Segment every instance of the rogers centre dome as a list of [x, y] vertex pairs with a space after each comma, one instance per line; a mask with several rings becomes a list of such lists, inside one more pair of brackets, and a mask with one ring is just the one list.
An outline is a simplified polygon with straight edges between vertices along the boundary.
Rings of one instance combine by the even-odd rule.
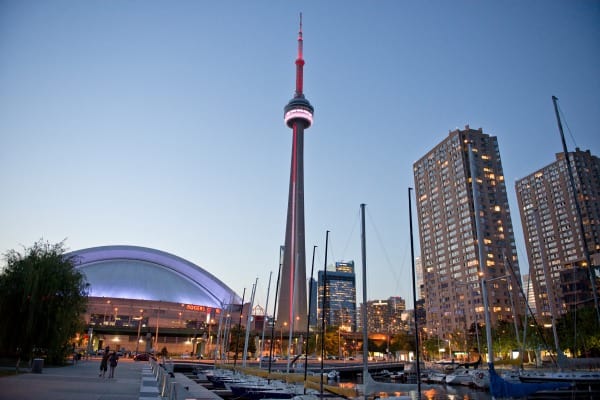
[[161, 251], [149, 248], [133, 246], [116, 245], [96, 247], [79, 250], [68, 254], [75, 257], [75, 267], [85, 275], [90, 286], [89, 297], [98, 297], [131, 299], [202, 305], [208, 307], [221, 308], [223, 304], [242, 302], [238, 295], [217, 278], [202, 268], [180, 257]]
[[228, 319], [240, 312], [241, 299], [236, 293], [217, 278], [202, 268], [178, 256], [154, 249], [134, 246], [115, 245], [89, 248], [72, 252], [65, 255], [73, 258], [74, 267], [83, 274], [89, 284], [87, 309], [84, 316], [87, 334], [79, 334], [75, 343], [86, 352], [95, 353], [107, 345], [130, 355], [142, 351], [156, 351], [168, 347], [169, 352], [184, 354], [203, 354], [208, 357], [215, 349], [217, 327], [226, 315]]

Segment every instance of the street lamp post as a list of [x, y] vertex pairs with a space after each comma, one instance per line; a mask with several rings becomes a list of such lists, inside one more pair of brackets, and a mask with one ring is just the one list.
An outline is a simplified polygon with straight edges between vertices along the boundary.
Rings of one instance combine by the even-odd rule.
[[103, 324], [104, 325], [108, 324], [107, 323], [106, 320], [108, 309], [108, 308], [110, 305], [111, 301], [109, 300], [107, 300], [105, 307], [104, 313]]
[[136, 351], [135, 349], [136, 355], [138, 354], [140, 337], [142, 321], [143, 321], [143, 309], [140, 309], [140, 316], [138, 322], [138, 328], [136, 346]]
[[210, 356], [211, 337], [211, 326], [214, 321], [213, 319], [210, 319], [208, 325], [208, 335], [206, 347], [206, 355], [208, 359]]
[[286, 326], [287, 328], [287, 322], [284, 322], [283, 324], [284, 326], [285, 327], [280, 330], [280, 335], [281, 351], [281, 355], [283, 358], [283, 331]]

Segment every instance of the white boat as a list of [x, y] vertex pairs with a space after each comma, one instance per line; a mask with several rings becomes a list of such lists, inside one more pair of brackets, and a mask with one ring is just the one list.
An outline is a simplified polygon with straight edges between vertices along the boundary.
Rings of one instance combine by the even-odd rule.
[[465, 367], [459, 367], [452, 372], [446, 375], [446, 384], [452, 385], [456, 385], [469, 386], [474, 385], [473, 379], [475, 375], [478, 370], [463, 368]]
[[589, 384], [600, 385], [600, 371], [550, 371], [530, 370], [520, 371], [519, 379], [523, 382], [568, 382], [574, 384]]
[[421, 380], [428, 383], [441, 384], [447, 383], [446, 382], [446, 374], [438, 371], [430, 370], [432, 371], [424, 372], [422, 376]]

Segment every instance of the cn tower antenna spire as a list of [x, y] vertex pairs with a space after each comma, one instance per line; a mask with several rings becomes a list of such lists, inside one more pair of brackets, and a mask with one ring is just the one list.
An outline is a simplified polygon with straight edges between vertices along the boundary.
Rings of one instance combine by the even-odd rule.
[[296, 88], [295, 97], [303, 97], [303, 68], [304, 64], [303, 53], [303, 45], [302, 22], [302, 13], [300, 13], [300, 18], [298, 40], [298, 55], [295, 63], [297, 67], [296, 70]]

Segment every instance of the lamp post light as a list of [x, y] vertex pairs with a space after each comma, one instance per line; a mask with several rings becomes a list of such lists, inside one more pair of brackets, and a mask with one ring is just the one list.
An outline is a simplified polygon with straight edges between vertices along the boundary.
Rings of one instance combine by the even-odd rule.
[[283, 358], [283, 331], [287, 326], [287, 322], [283, 322], [284, 327], [280, 330], [280, 334], [281, 350], [281, 355]]
[[206, 347], [206, 355], [208, 359], [210, 356], [210, 348], [212, 343], [211, 338], [211, 326], [214, 322], [213, 318], [208, 321], [208, 335]]
[[118, 307], [115, 307], [114, 310], [114, 326], [118, 325], [117, 324], [118, 312]]
[[140, 337], [142, 321], [143, 321], [143, 309], [140, 309], [140, 316], [138, 320], [138, 328], [137, 335], [136, 348], [135, 353], [136, 351], [136, 356], [138, 354]]
[[103, 324], [104, 325], [108, 324], [107, 323], [106, 320], [108, 309], [109, 305], [110, 307], [111, 300], [107, 300], [104, 311]]

